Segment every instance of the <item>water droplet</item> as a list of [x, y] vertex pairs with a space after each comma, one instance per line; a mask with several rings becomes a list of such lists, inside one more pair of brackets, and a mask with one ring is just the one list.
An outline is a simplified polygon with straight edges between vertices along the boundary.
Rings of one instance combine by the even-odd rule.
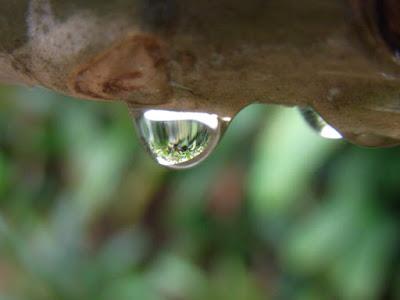
[[193, 167], [208, 157], [219, 141], [227, 124], [215, 114], [196, 112], [184, 112], [165, 110], [146, 110], [134, 112], [135, 123], [139, 134], [146, 148], [159, 164], [174, 169], [183, 169]]
[[302, 115], [304, 119], [310, 127], [314, 130], [322, 137], [329, 139], [342, 139], [343, 137], [341, 133], [340, 133], [334, 128], [325, 121], [315, 110], [310, 107], [301, 107], [303, 108], [299, 108]]

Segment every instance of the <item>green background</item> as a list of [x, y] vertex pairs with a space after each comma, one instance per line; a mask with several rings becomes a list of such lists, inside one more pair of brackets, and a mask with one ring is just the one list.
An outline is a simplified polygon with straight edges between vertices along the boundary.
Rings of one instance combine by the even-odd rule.
[[323, 140], [308, 128], [295, 109], [261, 105], [251, 105], [236, 117], [219, 145], [211, 156], [199, 166], [187, 171], [170, 171], [155, 164], [140, 146], [127, 110], [123, 104], [80, 101], [39, 89], [0, 87], [0, 300], [119, 299], [170, 300], [203, 299], [255, 300], [260, 299], [363, 299], [400, 299], [400, 244], [399, 239], [400, 149], [365, 149], [353, 146], [343, 141]]

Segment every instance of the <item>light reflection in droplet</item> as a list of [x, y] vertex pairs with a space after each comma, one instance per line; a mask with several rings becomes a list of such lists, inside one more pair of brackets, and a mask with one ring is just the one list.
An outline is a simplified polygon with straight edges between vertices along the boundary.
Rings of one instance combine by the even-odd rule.
[[217, 129], [219, 121], [218, 120], [218, 116], [214, 114], [201, 113], [197, 112], [183, 112], [163, 110], [149, 110], [144, 112], [144, 117], [146, 120], [158, 122], [179, 121], [193, 121], [197, 122], [202, 123], [213, 129]]
[[186, 112], [163, 110], [146, 110], [144, 111], [135, 111], [134, 116], [136, 126], [144, 145], [159, 164], [174, 169], [182, 169], [191, 167], [196, 165], [209, 156], [219, 141], [221, 137], [225, 122], [215, 114], [204, 113], [200, 112]]

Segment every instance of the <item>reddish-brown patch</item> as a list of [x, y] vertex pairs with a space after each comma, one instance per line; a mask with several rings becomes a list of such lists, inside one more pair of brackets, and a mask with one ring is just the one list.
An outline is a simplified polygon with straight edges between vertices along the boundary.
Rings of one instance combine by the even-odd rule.
[[142, 86], [138, 86], [133, 84], [133, 82], [137, 79], [142, 77], [143, 75], [141, 72], [137, 71], [135, 72], [128, 73], [120, 76], [103, 84], [103, 92], [109, 94], [115, 93], [119, 91], [134, 91], [138, 89], [144, 87]]
[[[135, 35], [126, 39], [104, 52], [94, 58], [87, 63], [78, 67], [72, 74], [69, 83], [69, 88], [79, 97], [94, 99], [121, 100], [129, 100], [135, 102], [146, 104], [151, 104], [155, 101], [160, 103], [160, 98], [164, 100], [169, 90], [168, 83], [166, 51], [165, 45], [160, 41], [154, 37], [145, 35]], [[143, 103], [143, 95], [146, 95], [146, 103]]]

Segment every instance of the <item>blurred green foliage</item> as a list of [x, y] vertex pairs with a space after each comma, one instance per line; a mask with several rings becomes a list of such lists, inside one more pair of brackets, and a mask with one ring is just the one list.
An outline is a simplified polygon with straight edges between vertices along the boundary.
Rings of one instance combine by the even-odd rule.
[[242, 300], [275, 299], [361, 299], [400, 299], [400, 244], [399, 240], [400, 184], [400, 151], [396, 149], [362, 149], [343, 142], [322, 140], [309, 129], [294, 109], [252, 105], [237, 116], [221, 143], [209, 159], [196, 168], [186, 171], [169, 171], [156, 165], [141, 148], [124, 105], [78, 101], [43, 90], [0, 87], [0, 300], [97, 299], [101, 300], [216, 299]]

